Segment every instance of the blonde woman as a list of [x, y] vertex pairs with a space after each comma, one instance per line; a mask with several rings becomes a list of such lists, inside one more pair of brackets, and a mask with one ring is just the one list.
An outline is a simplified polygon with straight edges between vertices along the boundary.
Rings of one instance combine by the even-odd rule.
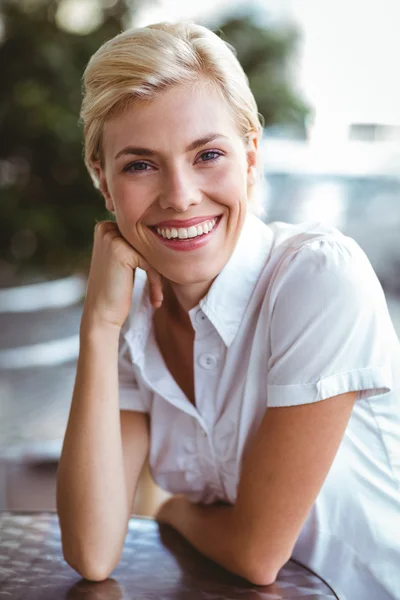
[[291, 556], [316, 572], [348, 600], [380, 600], [400, 598], [399, 386], [400, 350], [381, 286], [363, 250], [350, 238], [320, 222], [266, 224], [253, 214], [261, 124], [248, 81], [231, 48], [207, 28], [190, 23], [160, 24], [124, 32], [106, 43], [92, 56], [84, 75], [83, 113], [86, 164], [116, 220], [97, 223], [80, 333], [81, 343], [74, 393], [58, 473], [57, 501], [65, 560], [85, 578], [96, 581], [106, 579], [120, 560], [139, 474], [147, 456], [155, 482], [174, 495], [161, 506], [156, 519], [170, 524], [204, 555], [256, 585], [269, 585]]

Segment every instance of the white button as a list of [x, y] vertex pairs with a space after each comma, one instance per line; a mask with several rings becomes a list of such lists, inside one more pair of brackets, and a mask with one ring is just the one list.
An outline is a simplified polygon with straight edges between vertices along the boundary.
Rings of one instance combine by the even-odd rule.
[[215, 356], [209, 353], [203, 353], [199, 355], [198, 360], [198, 364], [203, 368], [208, 370], [213, 369], [215, 368], [218, 362], [218, 358]]
[[195, 319], [196, 323], [200, 324], [206, 320], [206, 317], [201, 309], [200, 309], [196, 312]]

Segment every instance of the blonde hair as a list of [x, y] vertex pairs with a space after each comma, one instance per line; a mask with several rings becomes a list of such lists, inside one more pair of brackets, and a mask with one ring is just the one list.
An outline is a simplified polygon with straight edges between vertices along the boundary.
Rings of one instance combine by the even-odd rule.
[[[107, 120], [120, 114], [130, 106], [135, 99], [152, 99], [168, 87], [181, 84], [192, 85], [200, 81], [211, 83], [229, 105], [239, 132], [246, 142], [253, 131], [261, 138], [263, 120], [249, 86], [248, 79], [236, 57], [235, 49], [206, 27], [190, 22], [167, 23], [163, 22], [140, 28], [130, 29], [121, 33], [102, 45], [90, 59], [83, 76], [83, 98], [80, 117], [83, 123], [85, 144], [84, 149], [85, 163], [96, 186], [98, 181], [91, 162], [100, 161], [103, 165], [102, 144], [103, 126]], [[260, 215], [263, 208], [253, 196], [249, 201], [249, 209]]]

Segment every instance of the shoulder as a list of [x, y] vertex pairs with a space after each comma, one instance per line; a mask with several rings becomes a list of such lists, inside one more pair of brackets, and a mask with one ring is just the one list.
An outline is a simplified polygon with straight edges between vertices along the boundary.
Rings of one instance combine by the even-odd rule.
[[310, 222], [293, 225], [279, 222], [274, 222], [269, 225], [274, 234], [273, 238], [274, 242], [271, 257], [276, 254], [276, 269], [279, 275], [278, 280], [293, 279], [301, 277], [304, 283], [314, 278], [345, 282], [363, 285], [377, 279], [375, 272], [365, 252], [354, 239], [344, 234], [337, 229], [321, 222]]
[[303, 248], [318, 249], [322, 243], [336, 244], [347, 248], [351, 251], [362, 250], [354, 239], [346, 235], [336, 228], [321, 221], [309, 221], [295, 224], [278, 221], [274, 221], [266, 225], [271, 233], [272, 245], [272, 249], [276, 251], [284, 251], [288, 254], [295, 253]]
[[269, 280], [267, 302], [268, 309], [282, 324], [290, 322], [294, 325], [292, 320], [321, 321], [324, 314], [338, 324], [339, 320], [351, 327], [351, 319], [372, 318], [374, 314], [387, 312], [385, 296], [382, 286], [366, 254], [355, 240], [334, 228], [309, 226], [305, 227], [302, 223], [302, 230], [291, 231], [292, 235], [287, 235], [288, 230], [285, 226], [281, 232], [285, 237], [274, 249], [273, 271]]

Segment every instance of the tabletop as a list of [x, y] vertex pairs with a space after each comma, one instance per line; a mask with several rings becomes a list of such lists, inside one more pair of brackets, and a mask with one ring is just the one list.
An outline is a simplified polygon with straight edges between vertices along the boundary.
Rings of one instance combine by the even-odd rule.
[[281, 570], [275, 583], [269, 586], [256, 586], [229, 572], [200, 554], [177, 532], [167, 524], [160, 524], [151, 518], [133, 516], [130, 520], [121, 560], [108, 579], [102, 582], [90, 582], [81, 578], [63, 559], [58, 518], [56, 512], [30, 512], [2, 511], [0, 515], [0, 597], [15, 600], [72, 600], [85, 598], [85, 600], [239, 600], [333, 600], [338, 597], [324, 582], [301, 565], [290, 560]]

